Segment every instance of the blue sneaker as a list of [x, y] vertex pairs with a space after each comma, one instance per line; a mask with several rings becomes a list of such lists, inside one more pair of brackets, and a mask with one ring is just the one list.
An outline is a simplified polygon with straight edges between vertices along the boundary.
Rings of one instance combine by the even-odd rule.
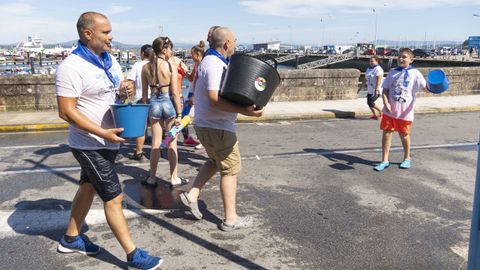
[[375, 167], [374, 168], [375, 171], [382, 171], [389, 167], [390, 165], [390, 163], [388, 162], [382, 162], [380, 163]]
[[399, 166], [399, 168], [404, 169], [410, 169], [411, 167], [411, 161], [407, 159], [405, 159]]
[[148, 252], [141, 249], [137, 248], [137, 251], [134, 253], [132, 261], [128, 261], [128, 269], [134, 269], [151, 270], [156, 269], [163, 263], [163, 259], [159, 257], [152, 256], [148, 254]]
[[68, 243], [65, 239], [63, 235], [61, 239], [60, 239], [57, 251], [61, 253], [70, 253], [77, 252], [86, 255], [95, 255], [99, 253], [101, 249], [100, 247], [92, 243], [87, 237], [83, 235], [78, 235], [80, 236], [76, 236], [75, 240], [71, 243]]

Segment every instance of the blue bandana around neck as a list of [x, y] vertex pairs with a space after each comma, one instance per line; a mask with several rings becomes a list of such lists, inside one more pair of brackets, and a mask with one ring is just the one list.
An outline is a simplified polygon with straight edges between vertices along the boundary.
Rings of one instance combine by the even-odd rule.
[[111, 57], [108, 52], [103, 52], [100, 57], [94, 53], [86, 46], [79, 40], [78, 43], [78, 47], [71, 53], [77, 55], [92, 64], [100, 68], [104, 71], [111, 82], [113, 83], [114, 87], [118, 86], [119, 80], [113, 76], [109, 70], [113, 65]]
[[213, 55], [217, 57], [221, 60], [227, 65], [229, 64], [229, 59], [224, 57], [224, 56], [214, 49], [212, 48], [210, 48], [206, 51], [205, 56], [209, 55]]
[[403, 84], [406, 88], [407, 87], [409, 82], [408, 80], [409, 76], [408, 71], [409, 70], [413, 69], [413, 67], [414, 66], [410, 65], [406, 68], [399, 66], [395, 68], [395, 70], [400, 72], [404, 72]]

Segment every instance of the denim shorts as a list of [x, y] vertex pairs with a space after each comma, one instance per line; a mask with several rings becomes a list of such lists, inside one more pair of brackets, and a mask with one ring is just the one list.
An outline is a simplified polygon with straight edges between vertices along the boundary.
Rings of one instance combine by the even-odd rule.
[[95, 150], [83, 150], [71, 148], [71, 150], [74, 156], [79, 163], [81, 168], [80, 184], [87, 182], [91, 184], [101, 199], [106, 202], [116, 197], [122, 193], [122, 191], [118, 176], [115, 170], [115, 160], [118, 150], [101, 149]]
[[150, 117], [156, 119], [170, 119], [176, 116], [176, 113], [173, 105], [168, 93], [163, 94], [159, 93], [160, 94], [154, 94], [151, 96], [150, 103], [151, 104], [149, 114]]

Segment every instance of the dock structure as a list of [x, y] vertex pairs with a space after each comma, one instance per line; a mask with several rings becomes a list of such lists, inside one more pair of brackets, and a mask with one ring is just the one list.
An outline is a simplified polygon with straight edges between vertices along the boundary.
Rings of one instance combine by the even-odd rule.
[[354, 52], [350, 52], [350, 53], [339, 55], [332, 56], [322, 59], [298, 65], [296, 69], [313, 69], [328, 65], [346, 61], [356, 58], [357, 56]]

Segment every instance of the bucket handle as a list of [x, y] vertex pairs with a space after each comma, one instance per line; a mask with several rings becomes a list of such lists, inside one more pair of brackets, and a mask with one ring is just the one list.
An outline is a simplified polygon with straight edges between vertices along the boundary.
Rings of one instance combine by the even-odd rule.
[[[261, 57], [254, 57], [272, 66], [276, 69], [277, 69], [278, 63], [275, 58], [268, 55], [261, 55]], [[269, 60], [264, 60], [266, 58]]]

